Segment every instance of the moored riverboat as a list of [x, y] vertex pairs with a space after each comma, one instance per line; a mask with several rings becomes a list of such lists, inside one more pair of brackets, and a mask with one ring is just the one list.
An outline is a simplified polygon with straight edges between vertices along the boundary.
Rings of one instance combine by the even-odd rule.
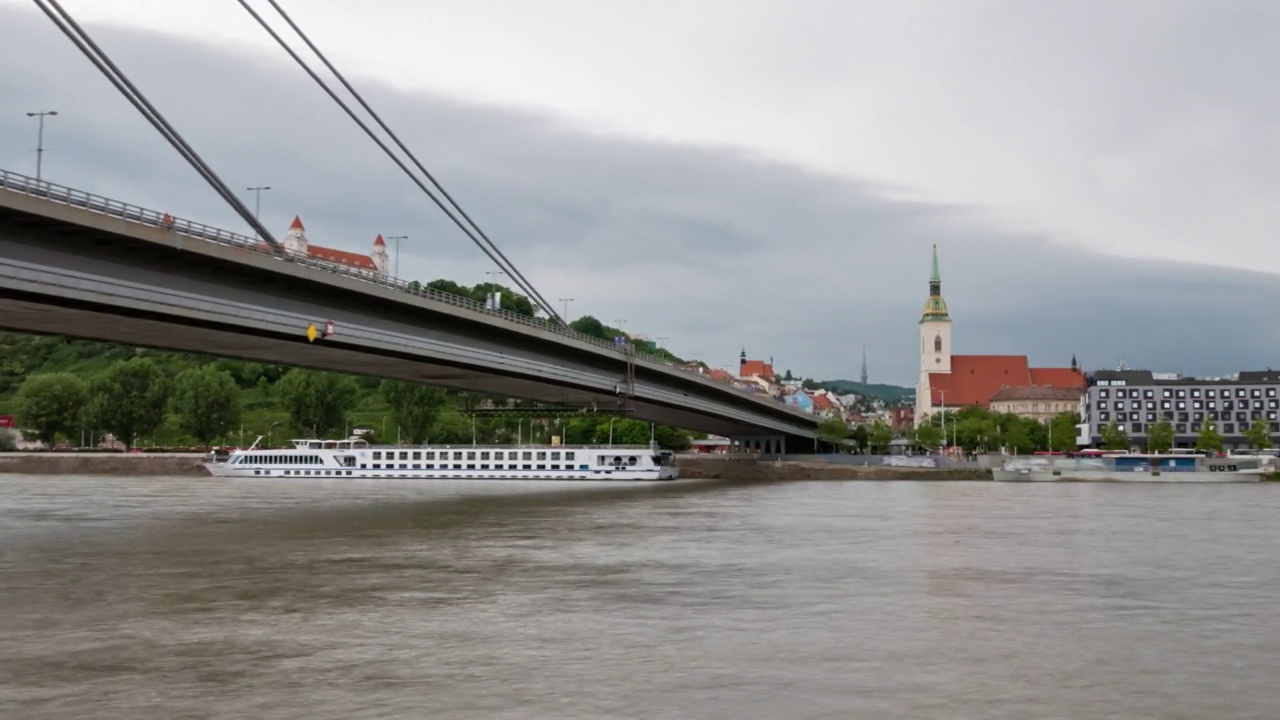
[[291, 449], [259, 448], [257, 440], [250, 449], [233, 451], [226, 460], [204, 463], [207, 470], [216, 477], [361, 478], [393, 478], [434, 480], [590, 480], [645, 481], [676, 480], [678, 473], [673, 454], [654, 445], [519, 445], [467, 446], [434, 445], [412, 446], [372, 445], [362, 438], [354, 437], [343, 440], [293, 439]]
[[1265, 456], [1241, 456], [1209, 457], [1199, 454], [1141, 454], [1118, 453], [1086, 458], [1017, 458], [1009, 460], [1000, 468], [992, 470], [993, 480], [1010, 482], [1061, 481], [1198, 483], [1225, 483], [1256, 482], [1272, 470], [1272, 458]]

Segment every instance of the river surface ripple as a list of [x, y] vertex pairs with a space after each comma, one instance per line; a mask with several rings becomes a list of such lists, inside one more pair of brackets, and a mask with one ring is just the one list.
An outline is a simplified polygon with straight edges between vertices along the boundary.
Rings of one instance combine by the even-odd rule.
[[0, 478], [0, 718], [310, 718], [784, 719], [825, 718], [1233, 718], [1280, 718], [1280, 563], [1280, 486], [849, 482], [749, 483], [691, 481], [657, 486], [459, 482], [285, 482], [4, 476]]

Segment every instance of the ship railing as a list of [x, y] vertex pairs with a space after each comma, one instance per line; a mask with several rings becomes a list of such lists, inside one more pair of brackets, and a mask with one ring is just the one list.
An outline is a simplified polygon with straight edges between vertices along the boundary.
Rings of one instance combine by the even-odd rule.
[[[283, 260], [376, 285], [552, 333], [591, 345], [630, 355], [652, 364], [674, 370], [680, 369], [668, 356], [639, 351], [631, 344], [605, 340], [544, 319], [489, 306], [472, 299], [433, 289], [415, 281], [410, 282], [386, 276], [378, 272], [288, 252], [281, 248], [273, 248], [263, 240], [196, 222], [80, 190], [0, 169], [0, 188], [140, 224], [170, 231], [176, 234]], [[727, 386], [695, 372], [686, 373], [702, 382], [720, 387]], [[736, 387], [735, 391], [744, 395], [752, 395]]]
[[576, 444], [558, 445], [536, 444], [479, 444], [451, 445], [433, 444], [411, 445], [405, 444], [389, 445], [371, 445], [368, 449], [381, 450], [437, 450], [460, 451], [522, 450], [539, 451], [614, 450], [652, 450], [652, 445], [616, 444]]

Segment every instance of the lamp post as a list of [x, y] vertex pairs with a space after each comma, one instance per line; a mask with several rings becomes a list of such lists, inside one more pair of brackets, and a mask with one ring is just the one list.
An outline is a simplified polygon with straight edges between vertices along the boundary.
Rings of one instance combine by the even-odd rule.
[[[497, 285], [497, 276], [502, 275], [508, 275], [505, 271], [498, 270], [496, 271], [486, 271], [485, 274], [490, 277], [490, 288], [487, 294], [486, 306], [496, 298], [494, 289]], [[500, 302], [493, 302], [491, 309], [496, 310], [500, 309]]]
[[576, 299], [571, 297], [569, 298], [557, 298], [562, 302], [563, 306], [563, 311], [562, 318], [567, 324], [568, 320], [568, 310], [569, 304]]
[[613, 444], [613, 439], [614, 423], [617, 418], [611, 418], [609, 428], [609, 437], [608, 445], [611, 449]]
[[274, 421], [269, 425], [267, 433], [267, 447], [270, 448], [271, 446], [271, 438], [273, 429], [278, 423], [278, 421]]
[[390, 236], [386, 239], [391, 240], [395, 240], [395, 253], [393, 261], [393, 277], [399, 279], [398, 269], [399, 265], [400, 240], [408, 239], [409, 236], [401, 235], [399, 236]]
[[[271, 190], [271, 186], [256, 186], [252, 187], [248, 187], [247, 190], [255, 193], [255, 209], [254, 216], [255, 220], [259, 220], [260, 208], [260, 202], [261, 192], [265, 190]], [[259, 236], [255, 228], [255, 237]]]
[[42, 156], [44, 151], [43, 140], [43, 131], [46, 117], [50, 117], [58, 115], [57, 111], [50, 110], [46, 111], [26, 112], [27, 117], [38, 117], [38, 143], [36, 151], [37, 155], [37, 173], [36, 178], [38, 182], [42, 179]]

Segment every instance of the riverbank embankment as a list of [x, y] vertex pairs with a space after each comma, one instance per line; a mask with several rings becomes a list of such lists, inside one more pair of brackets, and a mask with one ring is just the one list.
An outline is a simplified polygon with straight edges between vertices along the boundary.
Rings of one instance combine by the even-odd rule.
[[713, 479], [726, 478], [763, 481], [788, 480], [992, 480], [990, 470], [985, 468], [915, 467], [890, 466], [878, 464], [854, 464], [830, 462], [819, 460], [775, 460], [744, 457], [725, 457], [681, 455], [678, 461], [682, 478], [699, 479]]
[[200, 464], [206, 460], [206, 455], [198, 453], [115, 453], [8, 452], [0, 454], [0, 473], [42, 475], [104, 475], [139, 476], [208, 475], [207, 471]]

